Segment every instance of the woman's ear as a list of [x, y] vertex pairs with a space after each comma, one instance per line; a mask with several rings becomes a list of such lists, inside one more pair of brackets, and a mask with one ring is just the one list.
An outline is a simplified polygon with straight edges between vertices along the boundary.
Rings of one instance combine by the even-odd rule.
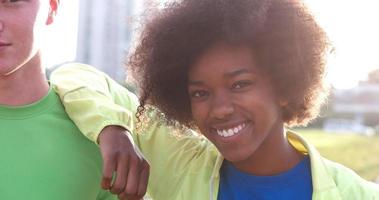
[[280, 100], [279, 103], [279, 105], [283, 107], [288, 105], [288, 102], [283, 100]]
[[286, 100], [281, 99], [280, 101], [279, 99], [279, 106], [282, 107], [286, 107], [288, 105], [288, 101]]
[[59, 0], [49, 0], [49, 10], [48, 17], [46, 21], [46, 25], [49, 25], [53, 23], [59, 6]]

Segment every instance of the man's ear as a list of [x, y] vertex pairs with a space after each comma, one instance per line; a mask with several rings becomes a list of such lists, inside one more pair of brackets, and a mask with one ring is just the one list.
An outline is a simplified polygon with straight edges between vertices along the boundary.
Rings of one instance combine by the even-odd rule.
[[59, 4], [59, 0], [49, 0], [49, 10], [48, 17], [46, 21], [46, 25], [52, 24], [53, 23], [58, 10]]

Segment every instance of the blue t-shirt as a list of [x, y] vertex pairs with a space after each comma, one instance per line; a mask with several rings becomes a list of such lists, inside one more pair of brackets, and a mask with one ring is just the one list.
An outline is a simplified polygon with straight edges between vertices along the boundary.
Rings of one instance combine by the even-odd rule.
[[312, 181], [310, 163], [309, 157], [307, 156], [297, 165], [288, 171], [278, 175], [270, 176], [257, 176], [245, 173], [238, 170], [228, 161], [224, 161], [221, 171], [220, 187], [218, 196], [218, 200], [291, 200], [295, 199], [304, 200], [312, 200]]

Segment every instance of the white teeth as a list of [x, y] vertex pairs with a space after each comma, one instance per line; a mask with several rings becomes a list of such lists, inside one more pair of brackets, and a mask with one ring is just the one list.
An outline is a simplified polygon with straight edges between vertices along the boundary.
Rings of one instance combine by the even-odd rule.
[[241, 131], [246, 125], [245, 123], [239, 125], [238, 126], [227, 129], [220, 130], [216, 130], [216, 131], [219, 136], [225, 137], [229, 137], [234, 135]]
[[222, 132], [224, 137], [228, 136], [228, 134], [227, 130], [223, 130]]

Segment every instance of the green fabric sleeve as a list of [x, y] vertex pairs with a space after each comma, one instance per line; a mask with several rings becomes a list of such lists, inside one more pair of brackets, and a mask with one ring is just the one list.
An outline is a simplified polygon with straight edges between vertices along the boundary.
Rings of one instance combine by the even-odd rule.
[[[136, 96], [119, 85], [113, 80], [105, 74], [87, 65], [75, 63], [71, 63], [62, 66], [53, 72], [50, 79], [51, 84], [60, 97], [65, 107], [66, 111], [84, 135], [94, 142], [97, 142], [98, 136], [102, 129], [109, 125], [118, 125], [123, 127], [130, 131], [134, 130], [134, 114], [138, 105], [138, 100]], [[121, 89], [123, 93], [118, 92]], [[114, 104], [113, 102], [116, 102], [120, 104]]]

